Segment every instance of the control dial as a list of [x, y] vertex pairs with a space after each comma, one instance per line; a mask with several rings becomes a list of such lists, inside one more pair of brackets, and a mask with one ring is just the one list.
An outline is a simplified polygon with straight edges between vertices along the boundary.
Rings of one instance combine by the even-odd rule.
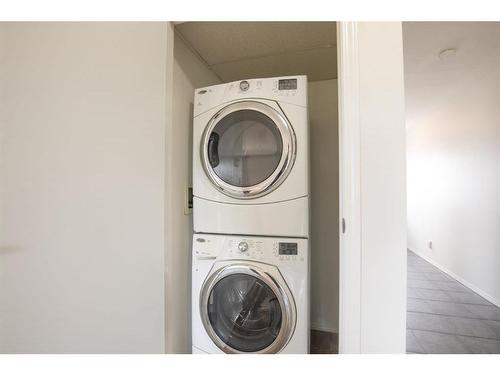
[[247, 91], [249, 89], [250, 85], [248, 81], [241, 81], [240, 84], [240, 89], [243, 91]]
[[238, 250], [241, 252], [246, 252], [248, 250], [249, 246], [247, 242], [243, 241], [238, 244]]

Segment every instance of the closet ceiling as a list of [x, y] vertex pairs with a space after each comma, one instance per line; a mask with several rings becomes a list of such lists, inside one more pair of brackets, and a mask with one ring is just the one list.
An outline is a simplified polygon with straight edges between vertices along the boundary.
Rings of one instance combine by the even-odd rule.
[[337, 77], [336, 32], [336, 22], [186, 22], [175, 25], [175, 28], [182, 38], [222, 81], [226, 82], [248, 78], [259, 78], [303, 74], [307, 75], [310, 81], [332, 79]]

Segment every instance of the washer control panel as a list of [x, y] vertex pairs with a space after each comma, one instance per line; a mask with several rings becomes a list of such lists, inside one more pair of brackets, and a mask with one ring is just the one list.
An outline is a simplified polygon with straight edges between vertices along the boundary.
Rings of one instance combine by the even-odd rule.
[[250, 237], [248, 238], [233, 238], [227, 239], [225, 245], [226, 255], [232, 258], [247, 259], [253, 259], [260, 260], [264, 259], [265, 255], [264, 248], [265, 250], [264, 241]]
[[299, 246], [298, 242], [286, 241], [288, 242], [280, 242], [273, 243], [273, 252], [274, 256], [282, 261], [291, 261], [304, 260], [304, 256], [303, 252], [299, 252]]
[[278, 247], [279, 256], [280, 255], [298, 255], [298, 244], [295, 242], [279, 242]]
[[269, 237], [253, 237], [223, 236], [195, 234], [193, 241], [193, 255], [199, 259], [240, 259], [261, 261], [282, 262], [287, 262], [304, 261], [307, 257], [307, 239], [285, 239]]

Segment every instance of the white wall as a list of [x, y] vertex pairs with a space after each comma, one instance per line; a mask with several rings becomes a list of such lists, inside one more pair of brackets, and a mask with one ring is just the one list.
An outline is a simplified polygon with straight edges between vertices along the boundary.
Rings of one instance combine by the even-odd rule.
[[168, 144], [168, 155], [172, 163], [169, 173], [169, 203], [167, 207], [169, 218], [169, 234], [167, 250], [167, 328], [167, 353], [191, 353], [191, 301], [190, 297], [191, 277], [191, 257], [192, 215], [185, 212], [186, 187], [192, 186], [192, 125], [194, 90], [199, 87], [220, 83], [220, 81], [185, 44], [177, 34], [174, 40], [173, 83], [171, 140]]
[[166, 27], [164, 23], [0, 23], [2, 38], [0, 68], [0, 228], [0, 352], [69, 353], [160, 353], [164, 351], [164, 139], [165, 115]]
[[[494, 303], [500, 305], [500, 130], [500, 90], [500, 51], [497, 46], [500, 35], [500, 25], [493, 23], [436, 23], [427, 25], [411, 24], [405, 25], [405, 57], [407, 109], [408, 179], [408, 245], [410, 249], [429, 258], [439, 266], [450, 272]], [[441, 60], [436, 56], [440, 50], [451, 46], [457, 48], [457, 56], [448, 60]], [[433, 249], [428, 249], [427, 241], [433, 241]]]
[[339, 28], [339, 68], [341, 191], [341, 215], [346, 219], [346, 233], [341, 235], [340, 256], [340, 311], [339, 348], [342, 353], [405, 353], [406, 303], [406, 247], [405, 140], [402, 29], [399, 22], [368, 22], [342, 23]]
[[309, 102], [311, 187], [311, 328], [338, 333], [338, 269], [339, 245], [338, 240], [339, 214], [338, 181], [338, 118], [337, 95], [337, 79], [309, 82]]

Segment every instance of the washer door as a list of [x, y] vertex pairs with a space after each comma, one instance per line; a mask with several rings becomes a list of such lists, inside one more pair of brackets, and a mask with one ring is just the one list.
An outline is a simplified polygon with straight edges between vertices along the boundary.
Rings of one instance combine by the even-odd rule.
[[200, 309], [202, 321], [209, 336], [220, 349], [227, 353], [277, 353], [287, 344], [295, 328], [296, 314], [295, 306], [290, 293], [284, 282], [280, 284], [269, 273], [258, 267], [246, 264], [234, 264], [222, 268], [207, 279], [201, 290]]
[[216, 187], [228, 196], [241, 199], [250, 199], [265, 195], [279, 186], [288, 175], [295, 159], [296, 147], [296, 141], [292, 126], [283, 115], [268, 105], [253, 101], [239, 101], [225, 107], [214, 115], [208, 124], [203, 137], [201, 147], [202, 163], [207, 175]]

